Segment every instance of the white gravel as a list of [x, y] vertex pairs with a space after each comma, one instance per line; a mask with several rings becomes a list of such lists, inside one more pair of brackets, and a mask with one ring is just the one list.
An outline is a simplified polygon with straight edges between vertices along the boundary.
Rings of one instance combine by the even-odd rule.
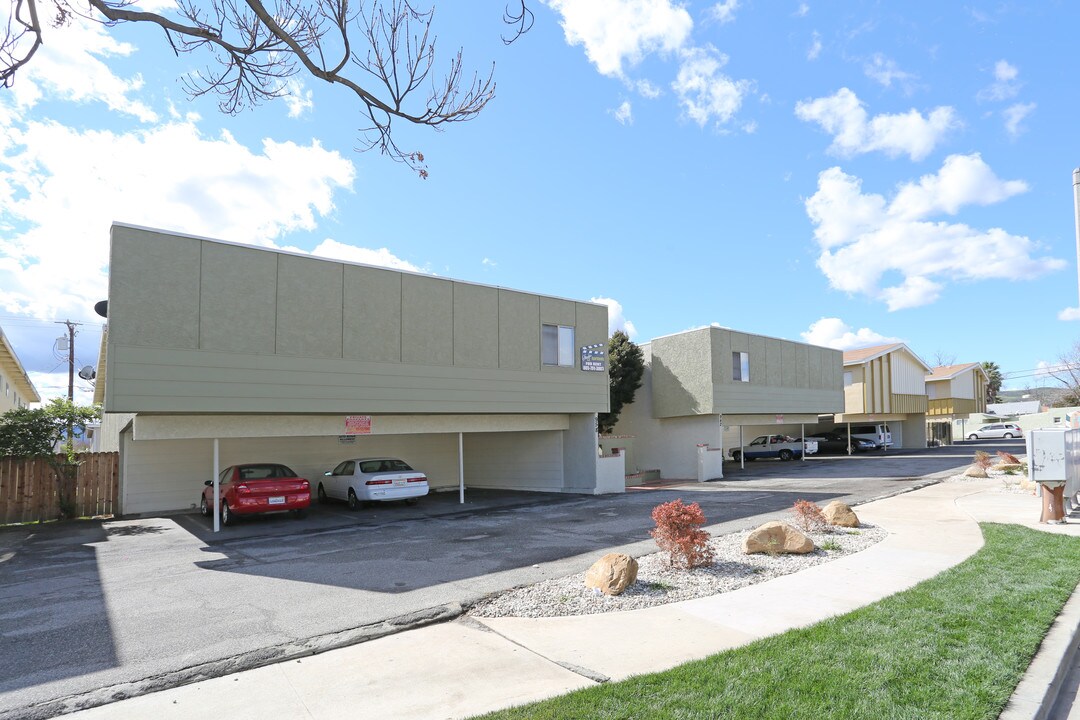
[[480, 617], [546, 617], [580, 615], [638, 609], [727, 592], [833, 560], [862, 550], [884, 539], [889, 532], [879, 527], [864, 524], [858, 529], [836, 528], [828, 533], [809, 533], [818, 549], [806, 555], [743, 555], [742, 543], [749, 531], [714, 537], [709, 541], [715, 552], [715, 564], [690, 571], [670, 566], [667, 554], [659, 552], [637, 558], [639, 565], [638, 579], [619, 596], [607, 596], [584, 586], [585, 572], [514, 589], [482, 601], [469, 610], [469, 614]]
[[1026, 475], [1018, 470], [1011, 474], [1005, 471], [989, 469], [987, 471], [988, 478], [967, 477], [961, 473], [946, 478], [944, 482], [961, 483], [982, 482], [987, 479], [996, 479], [1002, 483], [996, 490], [1005, 493], [1035, 495], [1038, 491], [1031, 489], [1024, 489], [1020, 488], [1020, 482], [1026, 479]]

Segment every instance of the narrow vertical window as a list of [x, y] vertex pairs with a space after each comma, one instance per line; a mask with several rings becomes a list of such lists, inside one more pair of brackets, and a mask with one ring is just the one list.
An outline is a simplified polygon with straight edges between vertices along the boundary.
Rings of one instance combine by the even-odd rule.
[[733, 381], [750, 382], [749, 354], [745, 352], [733, 352]]
[[562, 366], [570, 367], [574, 366], [574, 327], [560, 326], [558, 330], [559, 347], [558, 364]]

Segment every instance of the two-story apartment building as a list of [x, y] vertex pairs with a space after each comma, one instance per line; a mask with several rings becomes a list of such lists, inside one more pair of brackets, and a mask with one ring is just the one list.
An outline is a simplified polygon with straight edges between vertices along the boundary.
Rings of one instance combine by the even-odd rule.
[[121, 511], [126, 514], [188, 510], [196, 506], [203, 483], [214, 476], [215, 456], [221, 468], [239, 462], [282, 462], [309, 479], [318, 477], [346, 458], [397, 455], [427, 474], [433, 488], [473, 487], [590, 493], [622, 489], [622, 464], [607, 485], [604, 458], [597, 458], [596, 413], [609, 409], [606, 355], [593, 349], [607, 346], [606, 306], [430, 276], [117, 224], [112, 229], [104, 372], [97, 378], [107, 420], [121, 419]]
[[643, 383], [632, 404], [624, 407], [614, 433], [633, 437], [633, 469], [659, 469], [662, 478], [698, 478], [699, 446], [706, 445], [717, 451], [738, 444], [741, 433], [747, 442], [760, 432], [799, 434], [801, 424], [817, 424], [819, 415], [840, 412], [844, 407], [841, 352], [827, 348], [716, 327], [707, 327], [666, 336], [641, 344], [646, 364]]
[[968, 418], [972, 414], [987, 413], [986, 401], [988, 378], [980, 363], [967, 363], [935, 367], [924, 377], [928, 402], [927, 419], [928, 437], [944, 444], [954, 442], [953, 426], [955, 421]]
[[833, 418], [836, 425], [887, 424], [891, 434], [894, 447], [921, 448], [926, 446], [926, 416], [928, 408], [926, 376], [932, 369], [903, 343], [894, 343], [843, 352], [844, 411]]
[[13, 409], [29, 406], [27, 404], [40, 402], [41, 398], [18, 357], [9, 339], [0, 328], [0, 391], [0, 414]]

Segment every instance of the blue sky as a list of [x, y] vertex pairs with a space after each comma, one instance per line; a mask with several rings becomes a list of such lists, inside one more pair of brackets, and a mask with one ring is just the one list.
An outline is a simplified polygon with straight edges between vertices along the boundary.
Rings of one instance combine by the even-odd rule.
[[[424, 152], [431, 174], [426, 181], [377, 153], [355, 153], [360, 117], [350, 94], [301, 77], [292, 95], [231, 118], [218, 113], [214, 98], [188, 99], [179, 78], [211, 62], [205, 54], [175, 56], [150, 27], [103, 28], [79, 23], [47, 33], [43, 49], [0, 100], [0, 323], [45, 395], [67, 390], [51, 346], [64, 319], [87, 321], [76, 342], [79, 362], [94, 364], [101, 330], [91, 304], [106, 296], [108, 225], [113, 220], [434, 273], [443, 276], [611, 304], [613, 325], [625, 327], [637, 341], [713, 323], [735, 329], [849, 349], [899, 339], [927, 360], [994, 361], [1012, 376], [1007, 387], [1044, 383], [1033, 370], [1053, 363], [1077, 341], [1077, 268], [1071, 171], [1080, 164], [1077, 85], [1070, 64], [1080, 9], [1067, 3], [675, 2], [671, 0], [552, 0], [531, 3], [536, 25], [515, 44], [503, 46], [502, 3], [446, 3], [434, 19], [442, 61], [461, 45], [467, 67], [484, 72], [495, 63], [496, 97], [477, 119], [440, 133], [399, 125], [398, 143]], [[166, 0], [143, 0], [145, 9], [168, 8]]]

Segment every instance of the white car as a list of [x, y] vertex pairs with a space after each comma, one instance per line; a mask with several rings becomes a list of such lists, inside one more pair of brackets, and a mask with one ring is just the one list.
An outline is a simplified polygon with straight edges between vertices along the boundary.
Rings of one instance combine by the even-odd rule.
[[999, 423], [997, 424], [985, 425], [981, 427], [976, 431], [969, 432], [966, 439], [973, 440], [989, 438], [1001, 438], [1010, 439], [1023, 437], [1022, 429], [1018, 425], [1010, 423]]
[[317, 488], [317, 496], [320, 503], [324, 503], [330, 498], [348, 501], [350, 509], [358, 509], [362, 502], [403, 500], [410, 504], [415, 503], [417, 498], [427, 495], [430, 490], [426, 474], [415, 470], [402, 460], [388, 457], [350, 459], [342, 462], [331, 471], [325, 473]]

